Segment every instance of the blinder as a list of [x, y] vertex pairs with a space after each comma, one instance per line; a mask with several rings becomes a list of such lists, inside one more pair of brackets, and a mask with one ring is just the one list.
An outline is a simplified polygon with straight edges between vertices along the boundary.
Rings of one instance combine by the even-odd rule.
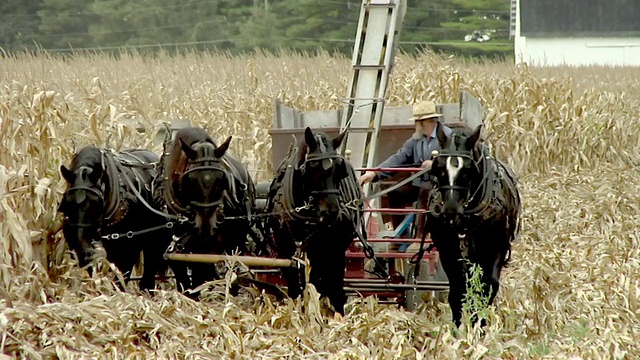
[[344, 161], [343, 157], [337, 154], [333, 153], [324, 153], [317, 155], [307, 155], [304, 162], [300, 167], [301, 170], [305, 169], [307, 164], [312, 167], [316, 167], [321, 164], [323, 170], [327, 171], [333, 167], [334, 163], [340, 164]]
[[[222, 166], [206, 165], [199, 165], [189, 169], [183, 173], [180, 178], [180, 182], [182, 182], [183, 178], [188, 175], [192, 173], [196, 173], [204, 171], [212, 171], [221, 173], [225, 177], [227, 177], [227, 172]], [[205, 203], [192, 200], [190, 201], [190, 205], [199, 208], [204, 208], [219, 207], [223, 204], [225, 199], [225, 195], [227, 195], [226, 189], [225, 189], [221, 198], [215, 201]], [[203, 158], [191, 162], [191, 164], [205, 163], [206, 162], [217, 164], [221, 164], [220, 159], [216, 158]]]
[[70, 194], [77, 191], [82, 190], [92, 193], [99, 197], [104, 206], [104, 198], [103, 191], [95, 188], [84, 186], [74, 186], [76, 187], [69, 188], [65, 193]]
[[[327, 175], [327, 177], [332, 177], [335, 171], [335, 167], [334, 164], [337, 165], [344, 163], [344, 158], [338, 154], [334, 153], [322, 153], [318, 155], [307, 155], [304, 162], [300, 167], [300, 170], [304, 173], [307, 165], [315, 168], [321, 166], [324, 171], [332, 170]], [[310, 191], [310, 195], [333, 195], [331, 194], [339, 195], [340, 191], [337, 189], [324, 189], [322, 190], [318, 190]]]

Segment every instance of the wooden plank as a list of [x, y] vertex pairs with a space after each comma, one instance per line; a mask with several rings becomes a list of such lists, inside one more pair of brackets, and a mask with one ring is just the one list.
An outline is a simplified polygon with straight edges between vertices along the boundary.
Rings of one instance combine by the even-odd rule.
[[286, 259], [265, 258], [246, 256], [234, 256], [210, 254], [165, 254], [164, 256], [165, 260], [203, 263], [217, 263], [225, 261], [235, 261], [240, 262], [247, 266], [263, 266], [286, 267], [292, 267], [296, 266], [296, 262], [294, 260]]

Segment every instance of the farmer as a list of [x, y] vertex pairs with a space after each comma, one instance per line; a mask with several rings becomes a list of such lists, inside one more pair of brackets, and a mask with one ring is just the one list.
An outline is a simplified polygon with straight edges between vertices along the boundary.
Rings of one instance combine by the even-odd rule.
[[[430, 168], [432, 164], [432, 151], [441, 149], [437, 136], [437, 126], [442, 126], [447, 138], [451, 135], [452, 129], [437, 120], [442, 115], [437, 113], [435, 103], [428, 101], [421, 101], [413, 104], [413, 118], [415, 125], [415, 132], [396, 153], [380, 164], [378, 168], [394, 168], [419, 166], [425, 168]], [[426, 208], [431, 182], [423, 177], [415, 179], [411, 184], [407, 184], [387, 194], [389, 208], [400, 208], [409, 206], [417, 200], [417, 208]], [[394, 172], [380, 172], [368, 171], [358, 179], [361, 186], [369, 182], [374, 182], [387, 179], [392, 176]], [[404, 215], [394, 215], [391, 219], [394, 229], [402, 222]], [[420, 236], [423, 223], [423, 215], [418, 217], [418, 233]]]

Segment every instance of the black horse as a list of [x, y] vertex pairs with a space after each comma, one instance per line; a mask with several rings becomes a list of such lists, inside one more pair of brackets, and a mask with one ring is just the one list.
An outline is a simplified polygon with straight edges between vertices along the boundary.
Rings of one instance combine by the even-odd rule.
[[[255, 186], [251, 177], [245, 166], [234, 157], [226, 153], [232, 137], [230, 135], [219, 147], [203, 128], [190, 127], [179, 130], [169, 148], [163, 155], [161, 174], [156, 182], [155, 205], [164, 207], [168, 213], [181, 215], [191, 220], [182, 226], [174, 226], [174, 241], [166, 251], [171, 253], [216, 254], [230, 254], [237, 250], [242, 254], [247, 254], [251, 223], [251, 215], [255, 205]], [[220, 276], [214, 264], [192, 263], [172, 261], [170, 265], [176, 276], [179, 291], [191, 290], [208, 281], [216, 279]], [[187, 295], [194, 298], [199, 297], [199, 291]]]
[[[454, 323], [459, 326], [461, 322], [463, 297], [467, 293], [466, 277], [469, 273], [469, 263], [479, 265], [483, 273], [481, 280], [483, 286], [484, 296], [488, 297], [488, 305], [492, 304], [498, 291], [501, 271], [507, 264], [511, 253], [511, 243], [518, 234], [521, 209], [521, 201], [515, 178], [512, 172], [505, 164], [491, 156], [487, 145], [480, 139], [481, 125], [474, 130], [468, 129], [456, 130], [447, 138], [439, 125], [437, 132], [437, 137], [443, 150], [435, 157], [430, 173], [435, 180], [435, 187], [431, 192], [425, 230], [430, 233], [434, 244], [437, 248], [450, 285], [449, 302]], [[476, 322], [474, 315], [472, 322]]]
[[[314, 134], [310, 128], [305, 128], [305, 145], [294, 150], [280, 165], [271, 186], [267, 201], [267, 213], [276, 215], [269, 218], [267, 228], [272, 232], [271, 245], [278, 257], [285, 258], [299, 257], [306, 252], [311, 268], [310, 281], [317, 289], [320, 294], [329, 298], [331, 304], [337, 312], [343, 315], [346, 296], [344, 289], [344, 281], [346, 258], [345, 252], [356, 236], [356, 224], [361, 224], [363, 212], [361, 204], [355, 205], [361, 198], [361, 190], [357, 184], [356, 176], [352, 165], [336, 152], [344, 137], [345, 132], [331, 140], [323, 133]], [[305, 286], [305, 277], [297, 268], [282, 268], [282, 274], [288, 286], [288, 294], [292, 299], [300, 296]]]
[[159, 159], [154, 153], [140, 149], [132, 149], [118, 152], [90, 146], [82, 149], [74, 156], [70, 169], [61, 164], [60, 171], [68, 185], [58, 210], [64, 214], [63, 233], [68, 246], [76, 253], [81, 267], [86, 266], [98, 257], [105, 257], [116, 266], [124, 275], [125, 281], [129, 280], [133, 266], [139, 261], [141, 251], [144, 256], [143, 275], [139, 285], [141, 291], [155, 288], [155, 275], [165, 270], [167, 265], [163, 258], [164, 249], [169, 245], [171, 238], [166, 219], [161, 213], [151, 208], [152, 198], [151, 184], [156, 174], [155, 166]]

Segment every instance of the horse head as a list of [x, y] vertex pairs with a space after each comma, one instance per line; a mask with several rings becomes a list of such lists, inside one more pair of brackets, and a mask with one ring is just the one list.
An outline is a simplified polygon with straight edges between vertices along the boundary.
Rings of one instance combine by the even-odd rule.
[[466, 209], [472, 202], [483, 182], [484, 172], [484, 165], [482, 152], [480, 148], [480, 136], [482, 125], [479, 125], [472, 133], [469, 129], [461, 130], [455, 130], [450, 137], [446, 136], [442, 127], [438, 125], [437, 137], [442, 149], [435, 158], [429, 174], [436, 179], [437, 187], [434, 200], [430, 204], [432, 214], [442, 217], [445, 223], [455, 226], [459, 226]]
[[315, 134], [308, 126], [305, 130], [305, 146], [302, 147], [298, 161], [298, 167], [300, 171], [304, 198], [309, 200], [310, 205], [317, 210], [319, 221], [334, 220], [338, 217], [340, 209], [339, 204], [339, 182], [347, 176], [343, 157], [336, 153], [344, 138], [345, 131], [333, 139], [322, 133]]
[[232, 137], [230, 136], [219, 147], [209, 141], [200, 141], [190, 144], [184, 142], [182, 138], [178, 138], [181, 144], [182, 151], [189, 160], [189, 164], [181, 178], [181, 198], [186, 200], [185, 205], [195, 211], [195, 222], [197, 231], [200, 236], [207, 238], [214, 236], [215, 232], [219, 225], [224, 219], [223, 208], [225, 199], [231, 192], [232, 180], [228, 169], [223, 160], [224, 155], [228, 149]]
[[85, 147], [75, 155], [70, 169], [63, 165], [59, 166], [62, 175], [68, 185], [58, 210], [64, 214], [64, 221], [66, 225], [63, 230], [65, 239], [70, 248], [78, 255], [80, 266], [84, 266], [99, 257], [106, 257], [106, 253], [100, 240], [99, 233], [104, 218], [106, 205], [105, 196], [109, 189], [109, 182], [104, 180], [106, 172], [102, 160], [102, 154], [99, 149], [92, 147]]

